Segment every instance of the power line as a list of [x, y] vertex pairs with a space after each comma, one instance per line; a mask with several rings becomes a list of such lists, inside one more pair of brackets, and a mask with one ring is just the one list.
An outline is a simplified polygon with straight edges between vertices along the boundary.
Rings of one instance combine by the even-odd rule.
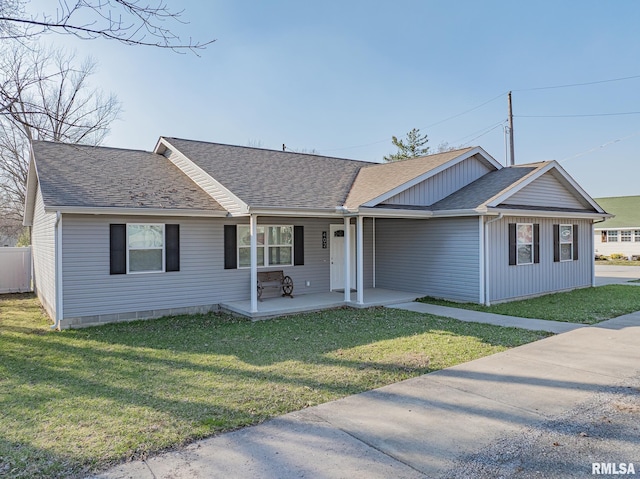
[[[425, 130], [432, 127], [443, 123], [450, 120], [454, 119], [476, 110], [502, 97], [508, 93], [504, 92], [474, 107], [457, 114], [436, 122], [428, 125], [420, 129]], [[388, 137], [383, 140], [375, 141], [370, 143], [352, 146], [343, 147], [337, 148], [319, 148], [320, 151], [326, 152], [353, 149], [376, 145], [381, 143], [388, 142], [392, 139]]]
[[533, 91], [551, 89], [565, 88], [590, 85], [621, 81], [627, 80], [636, 79], [640, 78], [640, 75], [631, 76], [611, 79], [580, 83], [567, 84], [561, 85], [550, 86], [540, 87], [521, 89], [515, 89], [511, 91], [518, 92]]
[[630, 135], [620, 138], [609, 141], [601, 145], [582, 152], [569, 157], [566, 157], [557, 161], [561, 162], [565, 162], [604, 148], [611, 145], [625, 140], [640, 135], [640, 130]]
[[611, 116], [634, 115], [640, 114], [640, 111], [636, 111], [632, 112], [605, 113], [591, 114], [578, 114], [556, 115], [513, 115], [517, 118], [564, 118], [587, 117], [594, 117]]
[[471, 139], [463, 144], [462, 146], [468, 145], [477, 139], [489, 133], [497, 128], [504, 125], [504, 121], [503, 121], [496, 124], [490, 128], [479, 135]]

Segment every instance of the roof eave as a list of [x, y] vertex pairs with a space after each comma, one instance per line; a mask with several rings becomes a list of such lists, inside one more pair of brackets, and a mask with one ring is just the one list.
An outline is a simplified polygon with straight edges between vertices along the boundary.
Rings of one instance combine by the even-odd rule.
[[231, 216], [247, 216], [251, 214], [262, 216], [289, 216], [312, 217], [344, 217], [344, 211], [340, 208], [321, 208], [299, 207], [279, 208], [281, 207], [249, 207], [248, 213], [233, 215]]
[[570, 211], [557, 211], [543, 210], [523, 209], [501, 208], [490, 208], [491, 213], [501, 214], [504, 216], [527, 216], [551, 218], [575, 218], [596, 219], [600, 219], [612, 217], [613, 215], [606, 213], [590, 212], [586, 211], [582, 212]]
[[110, 207], [90, 207], [68, 206], [45, 206], [45, 212], [59, 212], [65, 214], [105, 215], [148, 216], [171, 216], [194, 217], [228, 217], [227, 211], [199, 209], [189, 209], [149, 208]]
[[433, 212], [429, 210], [394, 209], [374, 208], [364, 206], [357, 209], [349, 210], [348, 214], [345, 210], [345, 216], [361, 216], [381, 218], [429, 218], [433, 216]]

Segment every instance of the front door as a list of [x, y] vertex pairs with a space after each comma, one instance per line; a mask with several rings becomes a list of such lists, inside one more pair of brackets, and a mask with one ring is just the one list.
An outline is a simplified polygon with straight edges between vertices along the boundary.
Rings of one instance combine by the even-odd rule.
[[[330, 224], [330, 290], [339, 290], [345, 288], [344, 274], [345, 270], [344, 266], [345, 260], [344, 256], [345, 250], [345, 236], [344, 225]], [[350, 288], [355, 290], [356, 280], [356, 255], [355, 248], [356, 242], [355, 225], [350, 225]]]

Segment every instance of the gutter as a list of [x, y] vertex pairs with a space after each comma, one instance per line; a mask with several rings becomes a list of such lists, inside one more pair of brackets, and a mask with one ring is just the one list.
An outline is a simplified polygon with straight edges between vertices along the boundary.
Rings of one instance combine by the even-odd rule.
[[54, 252], [55, 256], [55, 286], [56, 306], [55, 323], [51, 328], [60, 331], [63, 312], [62, 275], [62, 215], [60, 211], [56, 211], [56, 219], [54, 228], [55, 232]]
[[45, 207], [45, 212], [67, 213], [74, 214], [97, 215], [125, 215], [130, 216], [132, 215], [178, 217], [228, 217], [228, 211], [212, 210], [164, 209], [162, 208], [129, 208], [107, 207], [79, 207], [67, 206]]
[[500, 213], [497, 217], [490, 220], [484, 223], [483, 227], [484, 239], [484, 262], [483, 269], [485, 289], [484, 294], [484, 303], [486, 306], [490, 306], [490, 294], [488, 268], [489, 257], [488, 238], [488, 230], [487, 226], [492, 223], [496, 222], [500, 220], [504, 217], [504, 213]]

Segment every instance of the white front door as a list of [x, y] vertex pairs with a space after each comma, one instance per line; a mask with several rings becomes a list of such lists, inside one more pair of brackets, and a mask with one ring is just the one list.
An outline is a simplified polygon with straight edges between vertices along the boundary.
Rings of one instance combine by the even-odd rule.
[[[344, 277], [345, 270], [344, 266], [345, 262], [344, 254], [345, 248], [345, 236], [344, 225], [334, 224], [330, 224], [330, 290], [339, 290], [345, 288]], [[355, 290], [356, 284], [356, 253], [355, 249], [356, 243], [356, 238], [355, 225], [350, 225], [350, 288]]]

